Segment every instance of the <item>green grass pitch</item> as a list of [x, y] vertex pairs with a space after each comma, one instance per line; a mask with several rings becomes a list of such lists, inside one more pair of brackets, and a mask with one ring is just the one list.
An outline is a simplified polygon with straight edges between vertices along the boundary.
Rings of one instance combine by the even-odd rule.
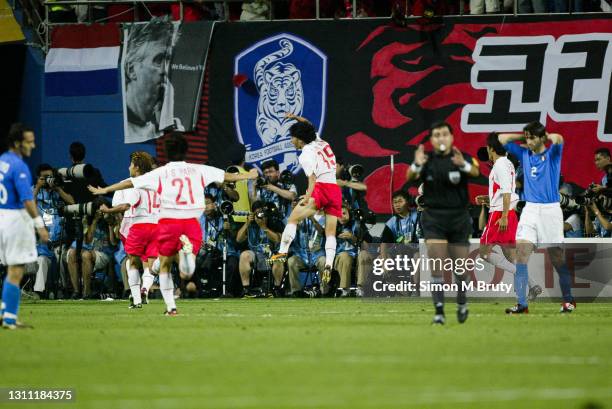
[[[34, 330], [0, 331], [0, 387], [75, 388], [76, 402], [50, 404], [50, 408], [92, 408], [96, 409], [139, 408], [267, 408], [451, 408], [455, 409], [612, 408], [612, 303], [581, 303], [572, 315], [559, 315], [559, 304], [543, 300], [532, 305], [530, 316], [505, 316], [503, 310], [511, 301], [470, 303], [470, 317], [465, 325], [456, 324], [454, 304], [447, 304], [447, 326], [431, 327], [432, 306], [429, 300], [376, 302], [355, 299], [329, 300], [265, 299], [259, 300], [214, 300], [178, 301], [179, 317], [164, 317], [162, 303], [157, 299], [141, 310], [128, 310], [126, 302], [74, 302], [62, 301], [26, 303], [21, 306], [20, 319], [35, 326]], [[0, 403], [0, 408], [47, 408], [46, 404]]]

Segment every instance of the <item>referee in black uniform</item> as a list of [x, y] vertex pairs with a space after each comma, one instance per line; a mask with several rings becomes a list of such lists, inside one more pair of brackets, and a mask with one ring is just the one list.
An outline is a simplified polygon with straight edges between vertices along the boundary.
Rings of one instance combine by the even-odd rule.
[[[469, 200], [468, 193], [468, 179], [477, 177], [479, 173], [478, 162], [467, 155], [462, 154], [453, 144], [454, 138], [451, 126], [445, 122], [434, 123], [430, 130], [430, 141], [435, 151], [426, 153], [422, 144], [416, 151], [413, 163], [407, 172], [408, 181], [421, 181], [423, 185], [424, 210], [421, 217], [422, 228], [427, 247], [429, 259], [442, 259], [442, 266], [449, 257], [454, 260], [467, 257], [469, 250], [468, 244], [472, 229], [471, 217], [468, 211]], [[468, 315], [466, 295], [461, 287], [462, 275], [454, 274], [455, 280], [459, 285], [459, 291], [457, 295], [457, 318], [460, 323], [464, 323]], [[444, 324], [444, 291], [431, 291], [435, 308], [434, 324]], [[432, 284], [444, 284], [443, 269], [432, 270]], [[440, 267], [438, 261], [435, 266]]]

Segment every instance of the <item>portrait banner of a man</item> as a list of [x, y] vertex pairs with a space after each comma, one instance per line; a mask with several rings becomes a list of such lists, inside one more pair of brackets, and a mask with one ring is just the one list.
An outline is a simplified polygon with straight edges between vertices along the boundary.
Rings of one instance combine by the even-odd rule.
[[177, 23], [165, 17], [157, 17], [148, 22], [124, 25], [121, 71], [122, 76], [125, 143], [136, 143], [160, 137], [167, 130], [192, 131], [196, 122], [196, 116], [199, 108], [200, 94], [205, 63], [214, 22]]

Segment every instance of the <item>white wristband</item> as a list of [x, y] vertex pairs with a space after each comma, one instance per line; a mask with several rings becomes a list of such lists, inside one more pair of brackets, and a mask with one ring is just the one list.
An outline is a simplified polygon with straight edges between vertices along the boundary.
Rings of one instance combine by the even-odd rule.
[[412, 163], [410, 167], [411, 171], [415, 173], [420, 173], [422, 169], [422, 166], [416, 165], [416, 163]]
[[472, 167], [471, 163], [470, 163], [467, 161], [466, 160], [464, 164], [460, 169], [459, 167], [460, 171], [461, 171], [465, 173], [469, 173], [471, 171]]
[[36, 217], [33, 220], [35, 228], [44, 228], [45, 226], [43, 219], [40, 215]]

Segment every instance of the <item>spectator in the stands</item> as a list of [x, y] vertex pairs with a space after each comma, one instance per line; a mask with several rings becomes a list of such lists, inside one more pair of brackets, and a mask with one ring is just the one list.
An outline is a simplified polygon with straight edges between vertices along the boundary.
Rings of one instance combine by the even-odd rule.
[[535, 13], [547, 13], [547, 0], [518, 0], [518, 11], [520, 14]]

